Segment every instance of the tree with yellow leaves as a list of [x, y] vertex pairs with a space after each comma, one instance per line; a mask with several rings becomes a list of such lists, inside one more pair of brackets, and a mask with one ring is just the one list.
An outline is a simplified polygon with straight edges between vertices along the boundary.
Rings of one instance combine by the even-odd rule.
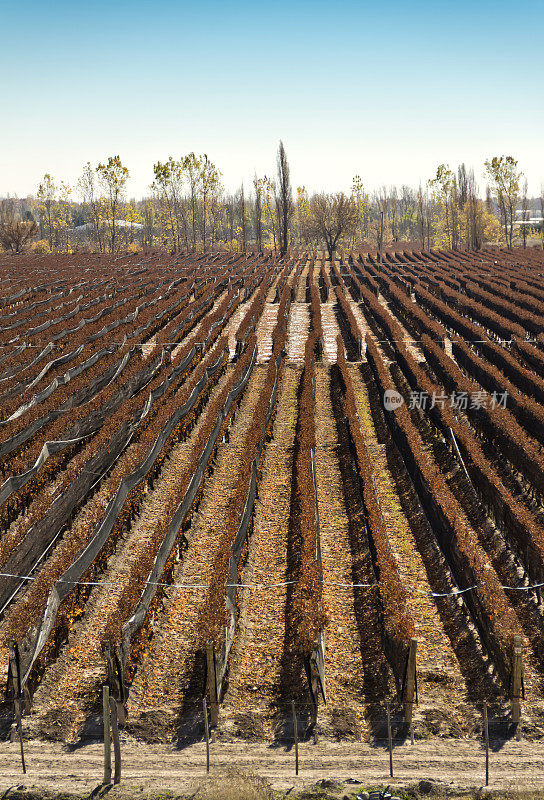
[[106, 209], [106, 222], [110, 232], [110, 248], [112, 253], [115, 252], [116, 244], [117, 223], [127, 181], [129, 177], [129, 171], [127, 167], [122, 164], [119, 155], [109, 157], [106, 164], [99, 163], [96, 169], [100, 183], [105, 193]]
[[515, 211], [520, 189], [520, 180], [523, 173], [517, 169], [518, 161], [511, 156], [504, 156], [494, 157], [485, 161], [486, 173], [491, 183], [491, 189], [495, 196], [503, 224], [505, 240], [508, 248], [512, 248], [513, 231]]
[[[217, 168], [214, 163], [209, 160], [207, 154], [200, 158], [200, 172], [198, 181], [201, 197], [202, 225], [202, 240], [203, 250], [206, 251], [207, 247], [207, 226], [211, 203], [222, 191], [221, 177], [221, 173]], [[244, 239], [245, 237], [245, 219], [244, 221]], [[243, 195], [243, 186], [242, 188], [242, 197]]]
[[103, 202], [97, 193], [96, 178], [96, 171], [88, 161], [77, 183], [77, 188], [82, 199], [84, 208], [84, 218], [92, 225], [92, 233], [90, 237], [92, 246], [98, 247], [99, 252], [103, 252], [104, 248], [101, 224], [105, 211]]
[[355, 206], [357, 213], [357, 229], [359, 233], [360, 240], [363, 241], [366, 237], [368, 232], [366, 223], [367, 221], [367, 213], [369, 205], [369, 198], [365, 191], [361, 177], [357, 174], [353, 178], [351, 190], [351, 198]]
[[47, 172], [39, 185], [37, 196], [38, 205], [38, 209], [40, 216], [40, 223], [42, 231], [47, 230], [47, 234], [50, 248], [53, 252], [54, 210], [54, 205], [56, 198], [57, 188], [51, 175]]
[[440, 245], [454, 249], [458, 249], [459, 239], [459, 212], [457, 194], [457, 181], [454, 173], [447, 165], [443, 164], [438, 167], [435, 178], [429, 180], [429, 185], [434, 194], [439, 211], [435, 218]]
[[299, 244], [308, 245], [311, 239], [310, 233], [310, 218], [311, 214], [308, 193], [305, 186], [297, 187], [296, 193], [297, 197], [296, 202], [296, 224], [299, 235]]
[[277, 240], [276, 223], [276, 216], [274, 207], [275, 187], [274, 181], [265, 175], [260, 181], [262, 189], [263, 207], [263, 228], [268, 237], [268, 244], [275, 249]]

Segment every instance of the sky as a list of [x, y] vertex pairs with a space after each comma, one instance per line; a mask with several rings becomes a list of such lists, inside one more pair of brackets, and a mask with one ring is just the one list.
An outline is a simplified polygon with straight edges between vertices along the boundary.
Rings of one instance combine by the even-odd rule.
[[354, 174], [359, 174], [368, 190], [391, 184], [416, 186], [433, 177], [439, 164], [472, 166], [483, 189], [485, 159], [494, 155], [513, 154], [528, 179], [530, 193], [538, 194], [544, 181], [544, 92], [541, 79], [544, 0], [521, 6], [501, 0], [346, 2], [283, 0], [264, 2], [202, 0], [198, 3], [131, 0], [85, 3], [26, 0], [23, 5], [0, 0], [0, 70], [3, 77], [0, 110], [0, 196], [34, 194], [45, 171], [74, 186], [87, 160], [94, 165], [117, 153], [129, 169], [128, 196], [140, 197], [148, 193], [155, 162], [191, 152], [204, 153], [220, 168], [227, 191], [250, 185], [254, 174], [273, 176], [279, 139], [285, 143], [293, 187], [304, 185], [310, 191], [349, 191]]

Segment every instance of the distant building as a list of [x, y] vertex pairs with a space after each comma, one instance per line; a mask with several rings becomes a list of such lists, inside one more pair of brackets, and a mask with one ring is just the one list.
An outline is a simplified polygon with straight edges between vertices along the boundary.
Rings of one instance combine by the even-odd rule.
[[[115, 224], [116, 228], [135, 230], [141, 230], [145, 227], [143, 224], [122, 220], [117, 220]], [[70, 228], [71, 233], [85, 233], [94, 230], [94, 223], [87, 223]], [[109, 223], [103, 222], [100, 227], [106, 228], [111, 227]]]
[[520, 227], [525, 226], [529, 229], [540, 230], [544, 221], [544, 218], [537, 211], [529, 209], [525, 210], [521, 209], [517, 209], [515, 212], [516, 218], [515, 216], [514, 225]]
[[[117, 220], [115, 224], [116, 230], [116, 236], [127, 245], [135, 240], [140, 241], [144, 227], [142, 224], [123, 220]], [[83, 243], [93, 237], [95, 232], [95, 227], [94, 223], [87, 223], [75, 226], [69, 229], [70, 235], [73, 242]], [[106, 238], [111, 234], [111, 224], [104, 222], [100, 226], [102, 235]]]

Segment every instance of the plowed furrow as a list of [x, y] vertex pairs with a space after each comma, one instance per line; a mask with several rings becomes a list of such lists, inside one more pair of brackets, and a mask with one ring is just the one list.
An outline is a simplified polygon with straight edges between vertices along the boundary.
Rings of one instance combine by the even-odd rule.
[[[34, 707], [38, 713], [44, 713], [53, 708], [62, 708], [73, 717], [72, 722], [75, 726], [82, 720], [88, 700], [93, 697], [93, 690], [99, 680], [105, 677], [105, 666], [101, 653], [101, 642], [108, 622], [116, 612], [118, 600], [134, 565], [148, 545], [155, 525], [163, 514], [169, 499], [190, 458], [195, 437], [205, 417], [205, 412], [200, 417], [188, 440], [175, 446], [163, 467], [153, 489], [148, 494], [140, 515], [128, 533], [119, 544], [102, 579], [104, 585], [94, 587], [88, 600], [82, 620], [73, 630], [59, 658], [48, 672], [35, 696]], [[230, 369], [211, 395], [212, 401], [230, 376]]]
[[362, 340], [364, 341], [368, 328], [368, 325], [366, 320], [357, 303], [353, 300], [349, 300], [350, 306], [357, 322]]
[[[425, 358], [419, 345], [415, 344], [414, 339], [406, 329], [402, 321], [399, 316], [395, 315], [396, 321], [400, 328], [404, 336], [404, 343], [411, 356], [418, 362], [424, 362]], [[379, 301], [387, 311], [394, 313], [390, 307], [388, 302], [380, 295]]]
[[[182, 703], [191, 708], [195, 704], [200, 709], [201, 688], [204, 677], [199, 625], [201, 612], [206, 594], [206, 588], [173, 588], [168, 590], [164, 608], [155, 621], [153, 639], [137, 671], [129, 699], [129, 712], [132, 718], [159, 707], [178, 714]], [[194, 584], [205, 587], [211, 582], [221, 529], [226, 517], [230, 495], [237, 480], [237, 468], [245, 435], [251, 423], [254, 410], [264, 383], [266, 370], [256, 367], [230, 431], [229, 440], [220, 446], [213, 471], [207, 482], [198, 512], [193, 517], [191, 528], [186, 534], [188, 547], [182, 561], [174, 572], [174, 584]]]
[[336, 363], [337, 357], [337, 338], [339, 330], [334, 310], [334, 303], [321, 303], [322, 324], [324, 340], [324, 358], [330, 363]]
[[457, 658], [443, 628], [424, 564], [408, 520], [403, 510], [396, 486], [388, 462], [386, 446], [380, 442], [373, 422], [368, 391], [358, 367], [349, 367], [350, 370], [360, 423], [374, 467], [375, 488], [387, 532], [398, 566], [401, 577], [408, 599], [408, 611], [415, 621], [418, 644], [417, 661], [422, 694], [427, 702], [432, 703], [432, 697], [442, 691], [436, 677], [440, 674], [449, 687], [457, 706], [464, 701], [464, 682]]
[[[365, 706], [374, 704], [386, 691], [388, 681], [383, 657], [374, 590], [354, 589], [353, 583], [371, 583], [375, 580], [367, 557], [356, 551], [356, 538], [362, 523], [355, 518], [356, 501], [344, 493], [350, 489], [345, 486], [339, 460], [340, 445], [330, 398], [330, 370], [325, 366], [316, 370], [316, 408], [320, 410], [316, 417], [316, 447], [315, 458], [321, 547], [323, 567], [323, 603], [327, 615], [325, 665], [327, 692], [327, 705], [320, 710], [320, 722], [338, 731], [347, 725], [358, 738], [366, 738], [368, 734]], [[348, 520], [348, 504], [352, 513]]]
[[273, 346], [272, 335], [273, 330], [276, 324], [279, 306], [279, 303], [271, 303], [267, 302], [258, 323], [256, 331], [258, 346], [258, 362], [263, 363], [270, 360]]
[[249, 298], [246, 302], [239, 304], [241, 305], [237, 308], [229, 321], [227, 328], [228, 342], [230, 354], [230, 358], [232, 359], [234, 355], [236, 347], [236, 342], [235, 335], [238, 328], [244, 318], [247, 311], [252, 302], [252, 298]]
[[266, 447], [248, 559], [242, 582], [246, 584], [264, 584], [270, 588], [243, 589], [238, 632], [231, 658], [229, 685], [221, 718], [237, 723], [252, 715], [254, 724], [259, 716], [259, 728], [268, 729], [268, 721], [276, 709], [301, 690], [300, 662], [297, 676], [291, 675], [290, 664], [292, 657], [289, 646], [291, 638], [286, 627], [286, 610], [292, 590], [290, 586], [269, 586], [275, 583], [282, 583], [292, 579], [288, 556], [289, 548], [289, 524], [291, 501], [291, 480], [297, 413], [297, 393], [301, 370], [285, 366], [278, 397], [278, 410], [273, 429], [273, 437]]
[[289, 362], [301, 364], [304, 362], [304, 351], [309, 325], [309, 313], [307, 304], [300, 302], [292, 302], [291, 307], [288, 329], [287, 344], [287, 356]]

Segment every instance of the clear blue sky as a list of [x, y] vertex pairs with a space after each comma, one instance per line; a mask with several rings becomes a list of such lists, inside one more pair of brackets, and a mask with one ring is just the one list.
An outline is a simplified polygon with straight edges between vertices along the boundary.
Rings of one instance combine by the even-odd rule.
[[542, 57], [543, 0], [521, 6], [501, 0], [384, 2], [246, 2], [102, 2], [26, 2], [19, 7], [4, 0], [0, 38], [0, 65], [3, 78], [0, 118], [0, 195], [33, 193], [45, 171], [74, 184], [86, 160], [96, 163], [117, 152], [130, 169], [129, 195], [142, 196], [151, 182], [153, 162], [193, 151], [207, 154], [221, 168], [227, 189], [250, 183], [254, 171], [272, 174], [279, 138], [285, 142], [293, 183], [313, 189], [349, 189], [353, 174], [359, 173], [368, 188], [394, 183], [415, 185], [433, 175], [439, 163], [473, 165], [481, 184], [484, 158], [505, 153], [515, 155], [529, 180], [529, 189], [536, 194], [544, 181]]

